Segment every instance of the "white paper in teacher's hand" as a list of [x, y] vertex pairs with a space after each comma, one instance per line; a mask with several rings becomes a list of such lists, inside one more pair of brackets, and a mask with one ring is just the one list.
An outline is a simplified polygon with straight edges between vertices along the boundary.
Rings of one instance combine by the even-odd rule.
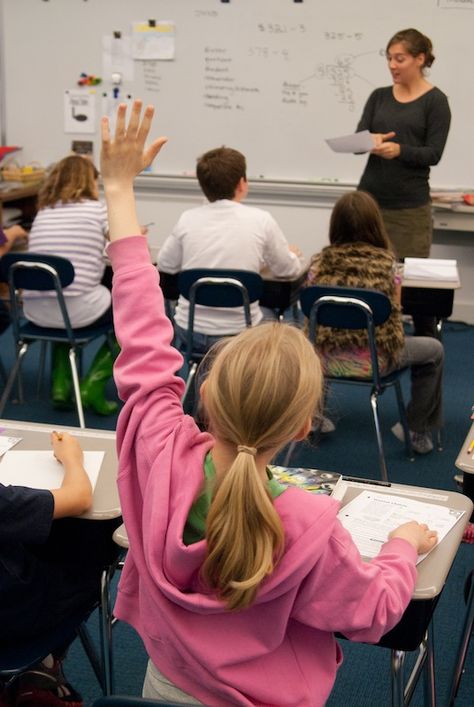
[[[10, 451], [5, 453], [0, 463], [0, 483], [7, 485], [25, 486], [30, 488], [43, 489], [52, 489], [60, 487], [64, 476], [64, 471], [61, 463], [57, 461], [51, 451], [25, 451]], [[94, 490], [104, 455], [104, 451], [84, 451], [84, 467], [90, 479], [93, 491]]]
[[344, 136], [324, 140], [333, 151], [340, 153], [363, 153], [372, 150], [375, 146], [373, 137], [367, 129], [356, 133]]

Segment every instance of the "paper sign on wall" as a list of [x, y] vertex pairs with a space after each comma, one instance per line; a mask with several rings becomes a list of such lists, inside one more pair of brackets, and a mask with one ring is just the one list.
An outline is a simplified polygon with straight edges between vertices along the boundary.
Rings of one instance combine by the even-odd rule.
[[72, 90], [66, 90], [64, 93], [64, 132], [69, 133], [95, 133], [95, 118], [96, 96], [94, 91]]
[[157, 21], [149, 20], [148, 22], [140, 21], [132, 23], [132, 54], [134, 59], [143, 60], [173, 60], [175, 55], [175, 26], [173, 22], [169, 21]]

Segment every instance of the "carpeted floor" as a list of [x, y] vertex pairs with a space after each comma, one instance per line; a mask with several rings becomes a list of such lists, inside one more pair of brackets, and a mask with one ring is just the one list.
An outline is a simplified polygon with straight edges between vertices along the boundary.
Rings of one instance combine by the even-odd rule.
[[[473, 363], [474, 327], [449, 322], [444, 329], [444, 342], [446, 354], [445, 377], [445, 428], [443, 434], [444, 450], [421, 457], [412, 462], [405, 459], [402, 444], [391, 435], [390, 428], [397, 420], [395, 394], [388, 390], [381, 399], [380, 405], [388, 470], [392, 481], [443, 489], [454, 489], [455, 460], [470, 425], [469, 417], [474, 394], [470, 376]], [[327, 414], [336, 423], [336, 431], [315, 443], [300, 444], [292, 460], [292, 465], [315, 467], [378, 479], [377, 451], [368, 398], [368, 390], [336, 385], [329, 393]], [[390, 704], [390, 653], [385, 649], [342, 641], [345, 658], [327, 706], [376, 707]], [[463, 584], [468, 572], [474, 565], [474, 545], [463, 544], [460, 548], [435, 614], [434, 621], [438, 704], [444, 707], [447, 703], [455, 656], [464, 615]], [[118, 623], [114, 630], [116, 692], [123, 694], [139, 695], [146, 666], [146, 655], [140, 640], [131, 627]], [[38, 401], [34, 397], [36, 353], [29, 353], [24, 377], [28, 400], [24, 405], [8, 404], [4, 414], [6, 418], [46, 422], [56, 426], [77, 424], [75, 413], [56, 412], [51, 407], [45, 393]], [[101, 693], [80, 645], [76, 640], [70, 651], [66, 664], [67, 678], [83, 693], [86, 707]], [[474, 648], [471, 644], [457, 702], [458, 707], [470, 707], [474, 700]], [[86, 425], [114, 430], [116, 417], [104, 418], [87, 413]], [[10, 365], [13, 353], [8, 331], [0, 339], [0, 353], [6, 366]], [[423, 690], [419, 686], [411, 704], [417, 707], [423, 705]], [[90, 621], [92, 634], [97, 636], [97, 617], [93, 616]], [[406, 401], [409, 395], [409, 376], [404, 383]], [[114, 396], [114, 387], [110, 385], [110, 396]]]

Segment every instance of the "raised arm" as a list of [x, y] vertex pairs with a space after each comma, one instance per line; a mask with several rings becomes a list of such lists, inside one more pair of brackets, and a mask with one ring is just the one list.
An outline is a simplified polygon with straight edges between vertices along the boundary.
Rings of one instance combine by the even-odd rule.
[[[118, 434], [119, 443], [126, 431], [133, 435], [133, 430], [151, 420], [163, 422], [183, 416], [180, 400], [184, 385], [182, 380], [175, 375], [182, 365], [182, 357], [171, 345], [173, 334], [171, 323], [164, 313], [163, 298], [156, 269], [150, 262], [146, 238], [142, 236], [136, 212], [133, 185], [134, 177], [150, 164], [166, 141], [164, 137], [158, 138], [146, 149], [145, 144], [150, 129], [154, 107], [147, 107], [141, 120], [142, 101], [134, 101], [128, 126], [125, 119], [126, 106], [121, 104], [118, 109], [115, 136], [111, 139], [107, 117], [102, 120], [102, 139], [101, 168], [108, 211], [111, 243], [108, 249], [114, 272], [112, 293], [115, 331], [121, 350], [114, 367], [114, 376], [120, 397], [126, 404], [120, 415]], [[166, 425], [162, 424], [161, 429], [164, 435]]]

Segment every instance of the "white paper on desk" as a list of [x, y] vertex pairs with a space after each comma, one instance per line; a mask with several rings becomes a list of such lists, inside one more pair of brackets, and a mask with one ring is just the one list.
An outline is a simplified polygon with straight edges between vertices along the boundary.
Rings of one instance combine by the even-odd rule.
[[19, 442], [21, 441], [22, 437], [11, 437], [2, 435], [0, 438], [0, 457], [2, 457], [5, 453]]
[[458, 278], [457, 261], [452, 259], [416, 258], [406, 257], [404, 264], [404, 279], [411, 279], [449, 281], [457, 282]]
[[[370, 559], [378, 554], [389, 533], [403, 523], [414, 520], [420, 523], [426, 523], [431, 530], [437, 531], [439, 543], [446, 536], [449, 531], [464, 514], [464, 511], [451, 509], [444, 506], [431, 504], [389, 494], [364, 491], [339, 511], [338, 517], [343, 526], [349, 531], [362, 557]], [[418, 557], [417, 564], [426, 557], [427, 553]]]
[[[0, 461], [0, 483], [7, 485], [14, 485], [40, 489], [50, 489], [59, 488], [64, 476], [63, 467], [54, 457], [52, 451], [39, 450], [35, 451], [8, 451]], [[104, 455], [104, 451], [84, 451], [84, 467], [90, 479], [93, 491], [94, 490]]]
[[340, 153], [362, 153], [370, 151], [375, 147], [374, 140], [371, 134], [367, 129], [356, 133], [344, 136], [324, 140], [333, 151]]

